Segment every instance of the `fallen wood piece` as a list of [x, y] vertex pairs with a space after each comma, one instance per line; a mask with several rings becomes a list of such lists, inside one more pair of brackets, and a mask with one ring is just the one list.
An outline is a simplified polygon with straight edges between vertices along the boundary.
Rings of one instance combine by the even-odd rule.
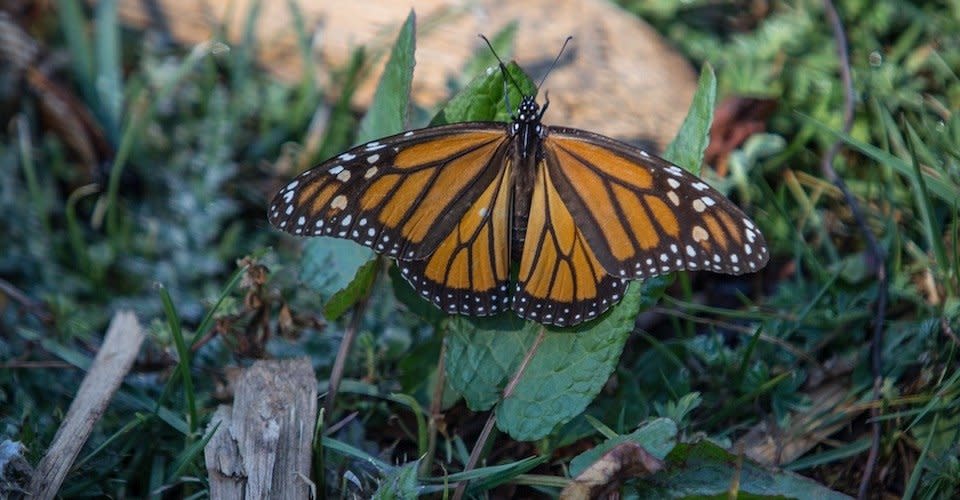
[[233, 406], [220, 405], [211, 422], [210, 428], [216, 427], [216, 433], [206, 445], [205, 458], [212, 499], [253, 498], [312, 498], [312, 485], [310, 481], [312, 446], [317, 410], [317, 381], [308, 357], [294, 360], [278, 360], [258, 361], [242, 373], [237, 383]]
[[134, 313], [120, 310], [113, 318], [99, 350], [46, 454], [38, 464], [29, 489], [32, 499], [51, 499], [55, 497], [72, 465], [95, 425], [99, 420], [136, 358], [145, 335]]

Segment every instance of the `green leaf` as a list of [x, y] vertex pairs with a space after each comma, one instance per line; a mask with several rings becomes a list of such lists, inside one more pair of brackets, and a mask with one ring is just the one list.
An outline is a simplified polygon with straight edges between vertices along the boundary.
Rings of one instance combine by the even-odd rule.
[[123, 109], [123, 94], [120, 34], [116, 0], [106, 0], [98, 3], [95, 7], [95, 21], [94, 38], [96, 54], [96, 73], [94, 82], [97, 95], [97, 110], [108, 135], [113, 143], [117, 144], [120, 134], [120, 122]]
[[305, 242], [300, 268], [300, 280], [323, 296], [330, 297], [349, 286], [353, 281], [359, 269], [376, 256], [373, 251], [350, 240], [327, 237], [312, 237]]
[[379, 271], [379, 259], [372, 259], [364, 264], [358, 269], [351, 282], [345, 287], [334, 294], [327, 302], [324, 307], [324, 314], [327, 320], [333, 321], [338, 318], [347, 311], [355, 304], [367, 296], [371, 287], [374, 283]]
[[569, 471], [570, 477], [577, 477], [588, 467], [617, 445], [627, 442], [634, 442], [644, 447], [647, 452], [656, 457], [663, 460], [676, 445], [678, 428], [675, 422], [667, 418], [659, 418], [645, 424], [629, 434], [612, 437], [594, 448], [580, 454], [570, 462]]
[[[531, 441], [545, 437], [556, 428], [581, 413], [599, 392], [617, 364], [625, 342], [634, 327], [635, 318], [642, 308], [651, 306], [659, 297], [669, 280], [658, 277], [639, 283], [631, 283], [621, 303], [599, 319], [570, 328], [548, 332], [511, 396], [503, 400], [497, 411], [497, 426], [515, 439]], [[499, 337], [494, 349], [500, 345]]]
[[89, 36], [86, 32], [88, 20], [84, 17], [82, 4], [74, 0], [57, 0], [57, 6], [58, 16], [65, 41], [65, 49], [69, 54], [69, 61], [74, 75], [87, 102], [96, 102], [96, 85], [94, 81], [94, 58]]
[[[434, 118], [431, 122], [431, 126], [468, 121], [496, 121], [507, 122], [519, 103], [523, 95], [534, 95], [536, 91], [535, 84], [520, 68], [516, 63], [511, 62], [507, 66], [507, 71], [512, 77], [505, 86], [502, 72], [496, 66], [488, 67], [486, 74], [476, 78], [461, 92], [454, 96]], [[505, 89], [509, 98], [509, 103], [504, 100]], [[521, 88], [515, 87], [514, 82]]]
[[414, 499], [418, 497], [419, 489], [417, 478], [417, 471], [420, 461], [418, 460], [406, 464], [389, 472], [383, 479], [380, 486], [374, 494], [372, 498], [376, 500], [399, 499]]
[[412, 9], [400, 31], [376, 90], [370, 107], [360, 124], [358, 135], [358, 142], [363, 143], [385, 136], [401, 132], [405, 128], [415, 61], [414, 57], [415, 47], [415, 15]]
[[829, 489], [812, 480], [791, 472], [770, 470], [744, 459], [742, 466], [738, 466], [739, 458], [711, 441], [704, 440], [699, 442], [678, 444], [667, 456], [667, 468], [653, 476], [652, 480], [639, 487], [638, 495], [642, 498], [664, 498], [716, 496], [726, 498], [731, 480], [739, 476], [739, 491], [741, 495], [777, 496], [801, 499], [845, 499], [849, 497]]
[[471, 481], [467, 489], [468, 494], [487, 491], [499, 485], [512, 480], [536, 467], [545, 463], [549, 460], [549, 456], [533, 456], [511, 462], [490, 466], [477, 468], [467, 471], [449, 474], [445, 474], [441, 477], [427, 477], [422, 481], [432, 484], [423, 488], [420, 492], [425, 494], [447, 492], [450, 484], [459, 481]]
[[715, 107], [716, 95], [716, 79], [713, 69], [709, 64], [705, 64], [701, 72], [698, 87], [686, 117], [677, 136], [664, 152], [664, 157], [694, 174], [699, 176], [703, 157], [709, 142], [709, 132]]
[[536, 336], [540, 325], [526, 323], [512, 314], [504, 314], [491, 318], [469, 318], [459, 315], [450, 320], [448, 332], [448, 346], [446, 366], [448, 384], [463, 396], [469, 408], [474, 411], [484, 411], [489, 409], [500, 399], [503, 387], [516, 370]]

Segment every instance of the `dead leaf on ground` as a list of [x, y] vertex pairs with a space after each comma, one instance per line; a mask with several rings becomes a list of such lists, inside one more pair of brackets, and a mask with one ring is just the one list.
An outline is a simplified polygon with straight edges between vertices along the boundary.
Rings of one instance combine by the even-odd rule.
[[723, 100], [716, 108], [713, 122], [710, 129], [710, 142], [705, 153], [705, 162], [710, 165], [714, 165], [720, 177], [727, 175], [727, 160], [731, 152], [742, 144], [752, 135], [766, 131], [767, 127], [767, 121], [776, 109], [777, 103], [776, 99], [738, 96], [732, 96]]
[[623, 482], [632, 478], [646, 477], [659, 471], [664, 467], [664, 463], [660, 460], [646, 451], [641, 445], [633, 442], [625, 442], [614, 447], [586, 469], [570, 484], [561, 492], [560, 500], [574, 500], [604, 498], [610, 498], [618, 492]]

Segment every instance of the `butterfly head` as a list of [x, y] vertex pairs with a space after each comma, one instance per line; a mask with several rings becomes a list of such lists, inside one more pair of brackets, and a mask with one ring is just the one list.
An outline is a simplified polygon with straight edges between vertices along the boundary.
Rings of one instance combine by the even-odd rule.
[[532, 124], [540, 121], [542, 114], [540, 107], [532, 96], [524, 96], [521, 101], [513, 121], [524, 124]]

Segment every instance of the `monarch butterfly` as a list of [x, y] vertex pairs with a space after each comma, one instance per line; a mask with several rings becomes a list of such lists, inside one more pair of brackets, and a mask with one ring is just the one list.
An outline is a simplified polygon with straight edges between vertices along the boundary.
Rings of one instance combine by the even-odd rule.
[[[412, 130], [355, 147], [299, 175], [276, 194], [269, 208], [269, 221], [279, 229], [297, 235], [319, 235], [348, 238], [396, 259], [402, 275], [418, 293], [446, 312], [484, 317], [510, 309], [520, 316], [546, 325], [569, 326], [593, 319], [621, 300], [627, 279], [641, 279], [684, 269], [740, 274], [761, 269], [769, 259], [765, 241], [755, 224], [735, 205], [698, 178], [666, 160], [616, 140], [584, 130], [543, 125], [541, 121], [549, 105], [548, 96], [541, 109], [533, 95], [524, 95], [510, 122], [467, 122]], [[500, 62], [503, 77], [511, 76]]]

